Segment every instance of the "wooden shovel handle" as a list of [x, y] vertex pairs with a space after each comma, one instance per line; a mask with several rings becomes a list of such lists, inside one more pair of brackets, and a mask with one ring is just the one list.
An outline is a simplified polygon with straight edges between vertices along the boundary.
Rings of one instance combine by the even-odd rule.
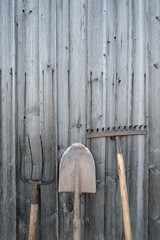
[[81, 240], [81, 220], [79, 219], [73, 219], [73, 240]]
[[37, 226], [38, 222], [39, 208], [39, 187], [36, 185], [34, 185], [32, 191], [32, 201], [30, 211], [30, 216], [29, 229], [29, 233], [28, 240], [36, 240]]
[[80, 172], [79, 165], [77, 162], [75, 169], [75, 187], [74, 204], [74, 211], [73, 228], [73, 240], [81, 240], [81, 225], [80, 208], [80, 197], [81, 199], [80, 190]]
[[132, 240], [131, 226], [130, 219], [129, 205], [128, 200], [127, 187], [126, 182], [125, 169], [123, 157], [120, 141], [120, 137], [116, 137], [117, 151], [117, 157], [118, 165], [119, 177], [120, 185], [121, 199], [122, 203], [123, 217], [124, 224], [125, 236], [125, 240]]

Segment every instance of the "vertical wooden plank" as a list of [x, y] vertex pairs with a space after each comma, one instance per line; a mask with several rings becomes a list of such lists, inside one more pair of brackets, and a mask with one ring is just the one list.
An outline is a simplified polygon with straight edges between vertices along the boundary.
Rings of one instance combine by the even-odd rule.
[[[133, 52], [134, 52], [132, 60], [133, 66], [133, 74], [134, 72], [133, 81], [132, 91], [133, 97], [133, 105], [132, 109], [133, 113], [133, 124], [143, 125], [147, 124], [147, 120], [146, 113], [148, 107], [145, 101], [146, 99], [146, 87], [148, 76], [146, 77], [147, 74], [146, 69], [147, 60], [146, 62], [147, 38], [147, 14], [146, 16], [147, 8], [147, 2], [141, 0], [137, 2], [133, 1], [132, 7], [133, 9], [133, 24], [134, 28], [132, 37], [133, 39]], [[131, 161], [130, 168], [131, 182], [130, 193], [131, 215], [133, 219], [132, 221], [133, 231], [133, 238], [140, 239], [147, 238], [148, 221], [143, 219], [148, 219], [148, 215], [146, 211], [148, 207], [148, 193], [147, 195], [148, 187], [148, 169], [147, 146], [147, 142], [145, 136], [133, 137], [133, 145]]]
[[[106, 56], [106, 127], [110, 127], [111, 129], [116, 125], [115, 118], [115, 114], [116, 100], [115, 96], [116, 94], [115, 90], [116, 90], [115, 86], [117, 85], [116, 76], [116, 61], [117, 55], [116, 57], [117, 39], [117, 28], [116, 30], [117, 22], [117, 1], [107, 1], [107, 9], [106, 14], [107, 30], [106, 45], [107, 43]], [[116, 193], [117, 185], [119, 184], [117, 174], [117, 168], [115, 150], [115, 142], [108, 138], [106, 140], [106, 159], [105, 182], [105, 221], [105, 238], [112, 239], [116, 238], [116, 224], [117, 220], [115, 215], [117, 214], [116, 209]], [[122, 227], [120, 223], [119, 228]], [[120, 192], [118, 191], [117, 195]]]
[[[76, 142], [80, 142], [86, 144], [85, 138], [86, 126], [86, 83], [87, 77], [86, 79], [87, 61], [86, 45], [87, 27], [87, 23], [86, 25], [87, 15], [86, 16], [87, 9], [86, 0], [81, 0], [77, 2], [71, 1], [70, 4], [70, 44], [69, 48], [70, 52], [70, 73], [69, 77], [70, 97], [70, 144]], [[84, 239], [85, 225], [85, 197], [83, 194], [81, 197], [81, 212], [82, 234], [82, 239]]]
[[[26, 151], [26, 96], [27, 86], [28, 84], [26, 71], [24, 63], [26, 62], [26, 14], [24, 14], [26, 3], [26, 1], [18, 1], [17, 4], [16, 18], [17, 38], [17, 72], [18, 90], [17, 88], [18, 94], [18, 114], [17, 112], [18, 118], [18, 135], [20, 135], [22, 140], [23, 140], [22, 148], [23, 156], [23, 160], [25, 160], [27, 156]], [[27, 238], [28, 226], [29, 220], [30, 196], [31, 186], [28, 185], [23, 183], [20, 179], [18, 173], [17, 186], [17, 202], [18, 206], [17, 213], [17, 238], [19, 239], [23, 239]], [[25, 163], [26, 168], [25, 171], [27, 175], [27, 169], [26, 160]], [[18, 164], [19, 166], [19, 161], [20, 159], [18, 157]], [[19, 152], [19, 147], [18, 149], [18, 154]], [[24, 167], [23, 169], [23, 174], [24, 172]]]
[[[42, 135], [43, 141], [45, 162], [44, 169], [44, 180], [48, 181], [50, 179], [54, 177], [54, 182], [49, 186], [45, 186], [41, 188], [41, 239], [58, 239], [57, 232], [58, 219], [57, 200], [57, 175], [56, 177], [57, 167], [56, 158], [57, 153], [56, 148], [57, 150], [57, 99], [56, 68], [56, 2], [50, 1], [39, 1], [39, 65], [40, 91], [39, 95], [40, 115], [40, 131]], [[53, 140], [53, 147], [52, 144], [52, 138]]]
[[[105, 127], [105, 109], [104, 107], [106, 99], [106, 93], [105, 86], [106, 76], [103, 74], [105, 53], [105, 42], [104, 44], [105, 33], [103, 33], [105, 21], [104, 19], [105, 11], [105, 5], [104, 1], [88, 1], [88, 77], [88, 93], [87, 106], [88, 104], [87, 113], [87, 127], [95, 129]], [[86, 195], [86, 224], [85, 239], [104, 239], [104, 226], [105, 222], [104, 215], [104, 206], [105, 198], [104, 194], [105, 184], [104, 180], [105, 172], [105, 139], [93, 139], [88, 145], [93, 155], [95, 160], [96, 168], [97, 190], [96, 195]]]
[[[70, 124], [70, 83], [69, 85], [70, 76], [69, 64], [70, 50], [70, 1], [68, 0], [66, 1], [57, 1], [57, 64], [57, 77], [58, 81], [57, 83], [58, 91], [57, 95], [58, 99], [58, 122], [57, 126], [58, 136], [58, 161], [66, 149], [70, 144], [69, 134]], [[65, 193], [61, 193], [63, 194], [59, 194], [58, 202], [59, 210], [59, 239], [72, 239], [72, 221], [73, 213], [72, 215], [73, 207], [72, 201], [73, 201], [72, 196]]]
[[[114, 96], [114, 101], [115, 106], [113, 108], [113, 121], [109, 127], [113, 127], [113, 123], [118, 129], [118, 126], [125, 126], [127, 123], [127, 102], [126, 100], [128, 96], [127, 87], [128, 80], [127, 77], [127, 69], [128, 65], [127, 52], [127, 44], [128, 36], [127, 21], [128, 7], [126, 1], [117, 1], [114, 5], [114, 14], [111, 16], [115, 18], [115, 23], [114, 35], [111, 36], [112, 46], [114, 45], [116, 49], [114, 53], [115, 53], [114, 57], [115, 65], [114, 80], [111, 75], [112, 82], [110, 80], [110, 86], [113, 82]], [[113, 176], [112, 186], [113, 184], [112, 195], [112, 201], [115, 201], [115, 203], [112, 203], [115, 209], [111, 216], [113, 226], [112, 231], [113, 231], [110, 235], [110, 239], [117, 238], [121, 239], [124, 237], [123, 232], [124, 227], [123, 224], [122, 212], [120, 192], [120, 188], [119, 183], [117, 161], [115, 151], [115, 143], [109, 139], [108, 140], [108, 144], [109, 142], [108, 148], [112, 149], [112, 155], [111, 159], [107, 158], [113, 166], [111, 175]], [[122, 138], [121, 140], [123, 152], [124, 152], [125, 166], [126, 167], [128, 163], [128, 159], [126, 159], [126, 153], [127, 149], [126, 144], [126, 138]], [[112, 102], [109, 98], [108, 103]], [[126, 172], [128, 175], [127, 171]]]
[[[85, 127], [86, 129], [85, 120], [85, 102], [86, 96], [85, 98], [86, 64], [85, 66], [86, 58], [85, 48], [86, 40], [86, 6], [84, 0], [77, 3], [79, 4], [68, 1], [69, 2], [64, 2], [58, 5], [59, 16], [58, 27], [61, 32], [57, 32], [62, 34], [59, 35], [58, 44], [58, 63], [59, 68], [58, 75], [59, 82], [58, 83], [59, 86], [58, 91], [59, 98], [58, 99], [58, 122], [60, 123], [59, 132], [59, 156], [61, 157], [62, 154], [71, 143], [78, 141], [85, 143]], [[60, 239], [73, 239], [72, 235], [73, 233], [72, 225], [73, 215], [73, 195], [69, 194], [60, 194], [59, 197], [59, 209], [60, 216], [59, 220], [60, 230]], [[82, 207], [82, 224], [84, 221], [84, 207]], [[84, 224], [83, 223], [82, 231], [82, 239], [84, 239]], [[82, 202], [84, 206], [84, 197], [82, 197]], [[77, 58], [79, 60], [77, 63]]]
[[[106, 41], [107, 45], [106, 57], [107, 91], [107, 96], [106, 107], [107, 115], [106, 120], [107, 126], [112, 130], [113, 127], [124, 126], [127, 124], [127, 117], [128, 113], [127, 103], [126, 99], [128, 98], [128, 80], [127, 76], [128, 72], [128, 54], [127, 56], [128, 47], [127, 43], [128, 39], [128, 29], [127, 25], [128, 23], [127, 19], [128, 15], [128, 7], [126, 1], [117, 1], [113, 2], [109, 1], [107, 2], [108, 10], [106, 15], [107, 27], [107, 37]], [[106, 222], [107, 222], [105, 230], [106, 236], [108, 236], [108, 239], [118, 238], [119, 239], [123, 238], [123, 227], [122, 212], [120, 194], [118, 175], [117, 167], [117, 163], [115, 147], [115, 142], [108, 138], [107, 141], [106, 184]], [[126, 167], [129, 159], [126, 159], [126, 139], [122, 139], [122, 147], [124, 151], [124, 156]]]
[[[33, 179], [38, 179], [40, 175], [40, 161], [41, 157], [40, 148], [40, 142], [39, 138], [40, 132], [40, 126], [39, 91], [39, 45], [37, 44], [39, 39], [39, 1], [33, 1], [27, 0], [25, 1], [18, 1], [17, 6], [17, 26], [18, 30], [17, 37], [17, 45], [18, 59], [17, 66], [18, 88], [18, 118], [19, 124], [18, 129], [18, 133], [21, 137], [22, 141], [23, 163], [23, 168], [22, 172], [24, 177], [29, 178], [30, 170], [31, 169], [29, 152], [27, 139], [27, 135], [31, 136], [30, 137], [32, 149], [34, 165], [33, 172]], [[32, 186], [23, 182], [18, 179], [18, 217], [18, 238], [23, 239], [28, 236], [29, 215], [30, 207], [30, 203]], [[37, 238], [40, 238], [39, 233]]]
[[160, 190], [160, 152], [159, 150], [160, 134], [159, 130], [160, 126], [159, 118], [160, 116], [159, 101], [160, 87], [160, 79], [159, 75], [160, 71], [160, 56], [159, 52], [160, 40], [159, 36], [160, 30], [160, 19], [159, 17], [160, 5], [159, 1], [149, 1], [149, 22], [148, 27], [149, 33], [149, 47], [148, 51], [149, 57], [149, 80], [150, 78], [149, 85], [149, 127], [150, 133], [149, 137], [150, 139], [149, 154], [150, 158], [149, 167], [149, 191], [148, 189], [149, 197], [149, 214], [148, 218], [149, 220], [148, 239], [158, 239], [160, 235], [160, 224], [159, 220], [160, 216], [159, 208]]
[[0, 204], [1, 208], [0, 213], [1, 224], [0, 229], [0, 239], [16, 239], [16, 225], [17, 227], [16, 218], [16, 156], [16, 143], [17, 139], [16, 134], [16, 126], [17, 126], [15, 113], [17, 108], [16, 103], [16, 89], [15, 66], [15, 7], [15, 1], [0, 1], [0, 23], [1, 21], [0, 30], [1, 34], [0, 37], [0, 51], [1, 57], [0, 61], [1, 77], [0, 99], [1, 107], [1, 126], [0, 135], [1, 139], [0, 150], [0, 171], [1, 193]]

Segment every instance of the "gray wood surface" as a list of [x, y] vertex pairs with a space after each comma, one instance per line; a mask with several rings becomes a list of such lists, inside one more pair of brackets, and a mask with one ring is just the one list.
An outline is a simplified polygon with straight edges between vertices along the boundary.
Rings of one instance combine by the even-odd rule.
[[0, 57], [0, 99], [1, 110], [0, 113], [1, 122], [0, 131], [0, 196], [0, 222], [1, 220], [0, 229], [0, 239], [16, 239], [16, 233], [17, 223], [16, 218], [17, 214], [16, 209], [17, 205], [16, 198], [16, 187], [17, 153], [17, 86], [15, 74], [15, 25], [14, 21], [15, 17], [15, 1], [11, 2], [7, 0], [0, 3]]
[[150, 78], [149, 85], [149, 93], [150, 97], [149, 106], [149, 122], [150, 138], [149, 157], [150, 161], [149, 162], [149, 190], [148, 188], [149, 196], [148, 216], [149, 222], [149, 230], [148, 228], [149, 235], [149, 239], [158, 239], [160, 235], [160, 224], [159, 220], [160, 216], [160, 211], [158, 211], [159, 207], [160, 199], [160, 152], [159, 150], [160, 132], [159, 133], [160, 123], [159, 119], [160, 111], [159, 106], [160, 102], [159, 93], [160, 87], [160, 81], [159, 74], [160, 70], [159, 66], [160, 60], [159, 48], [160, 42], [159, 36], [160, 30], [160, 17], [159, 19], [160, 1], [155, 1], [149, 3], [149, 32], [150, 30], [149, 39], [148, 49], [149, 61], [149, 80]]
[[160, 72], [160, 4], [159, 0], [78, 0], [12, 0], [0, 0], [0, 7], [0, 152], [0, 240], [27, 239], [32, 186], [24, 183], [19, 179], [18, 167], [19, 163], [19, 135], [21, 136], [23, 157], [22, 174], [28, 178], [30, 173], [29, 149], [26, 136], [30, 134], [34, 163], [34, 178], [39, 179], [41, 170], [41, 157], [39, 136], [42, 135], [45, 159], [44, 170], [44, 179], [56, 178], [50, 186], [41, 186], [41, 193], [39, 221], [37, 239], [46, 240], [58, 239], [63, 240], [72, 239], [73, 193], [66, 193], [58, 194], [59, 161], [66, 148], [74, 142], [80, 142], [88, 146], [94, 156], [96, 167], [97, 191], [95, 195], [90, 194], [82, 195], [81, 203], [82, 239], [103, 240], [124, 240], [123, 220], [117, 166], [115, 141], [110, 138], [87, 140], [85, 134], [87, 128], [95, 129], [138, 124], [148, 125], [149, 136], [123, 137], [121, 141], [124, 155], [131, 219], [133, 239], [140, 240], [158, 240], [160, 236], [160, 213], [159, 208], [160, 200], [160, 153], [159, 147], [160, 137], [160, 110], [159, 106]]

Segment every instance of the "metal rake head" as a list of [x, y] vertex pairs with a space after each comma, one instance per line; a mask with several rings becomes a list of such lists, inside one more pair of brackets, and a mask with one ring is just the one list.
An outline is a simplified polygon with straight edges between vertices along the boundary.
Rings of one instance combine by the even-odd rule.
[[109, 137], [124, 136], [142, 135], [146, 135], [147, 133], [147, 126], [145, 125], [134, 125], [136, 126], [131, 125], [129, 126], [120, 126], [116, 127], [116, 126], [112, 128], [109, 127], [105, 130], [104, 128], [100, 129], [99, 128], [95, 129], [87, 129], [86, 132], [86, 137], [89, 138]]
[[[30, 172], [30, 177], [31, 178], [27, 179], [22, 176], [22, 156], [21, 139], [19, 135], [20, 154], [20, 158], [19, 171], [20, 178], [23, 182], [32, 184], [41, 185], [47, 185], [52, 183], [54, 179], [54, 178], [51, 179], [47, 181], [43, 181], [42, 178], [43, 180], [44, 164], [44, 155], [42, 139], [41, 134], [40, 137], [41, 153], [41, 160], [42, 164], [41, 171], [40, 179], [38, 180], [33, 180], [33, 158], [31, 144], [29, 134], [28, 137], [28, 141], [30, 156], [31, 169]], [[55, 151], [54, 147], [53, 150], [54, 151]], [[53, 154], [55, 154], [54, 152]]]

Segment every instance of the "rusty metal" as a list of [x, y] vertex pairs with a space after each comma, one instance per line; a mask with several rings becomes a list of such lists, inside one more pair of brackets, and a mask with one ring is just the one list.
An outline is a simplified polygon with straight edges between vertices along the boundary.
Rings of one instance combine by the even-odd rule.
[[90, 139], [91, 138], [111, 137], [122, 136], [127, 136], [142, 135], [146, 135], [147, 133], [147, 128], [146, 124], [144, 127], [143, 125], [139, 126], [138, 125], [132, 126], [133, 125], [129, 126], [130, 127], [124, 126], [125, 127], [119, 126], [118, 128], [114, 127], [111, 129], [112, 128], [107, 128], [106, 132], [105, 130], [104, 132], [104, 128], [100, 129], [99, 128], [95, 129], [87, 129], [86, 132], [86, 138]]
[[[41, 164], [42, 164], [40, 180], [33, 180], [33, 158], [31, 144], [29, 135], [28, 137], [28, 142], [30, 154], [30, 162], [31, 164], [30, 177], [31, 178], [27, 179], [26, 178], [22, 176], [22, 153], [21, 142], [21, 138], [19, 137], [20, 153], [20, 157], [19, 172], [20, 178], [23, 182], [31, 184], [42, 185], [47, 185], [52, 183], [54, 179], [54, 178], [51, 179], [47, 181], [43, 181], [42, 178], [43, 178], [44, 164], [44, 156], [43, 147], [42, 138], [40, 134], [41, 155]], [[55, 149], [52, 150], [55, 151]]]
[[32, 196], [32, 204], [39, 204], [39, 185], [35, 184], [33, 185]]
[[[35, 240], [36, 238], [36, 234], [38, 219], [39, 202], [40, 190], [40, 185], [48, 185], [52, 183], [54, 179], [54, 178], [51, 179], [47, 181], [43, 181], [44, 162], [44, 154], [43, 147], [42, 138], [40, 135], [41, 154], [41, 163], [42, 167], [41, 168], [41, 172], [39, 180], [33, 180], [33, 158], [31, 145], [30, 138], [28, 135], [28, 141], [30, 156], [30, 162], [31, 166], [30, 171], [30, 178], [28, 179], [23, 176], [22, 175], [22, 156], [21, 139], [19, 136], [20, 159], [19, 170], [19, 174], [20, 178], [24, 183], [32, 184], [33, 185], [32, 190], [32, 197], [30, 213], [30, 214], [29, 235], [28, 240]], [[53, 154], [55, 158], [55, 152], [54, 143], [53, 145]]]
[[73, 231], [73, 239], [76, 240], [80, 240], [81, 238], [81, 231], [80, 204], [81, 194], [84, 193], [95, 193], [96, 191], [96, 186], [95, 165], [94, 160], [92, 155], [88, 148], [83, 145], [80, 143], [74, 143], [65, 151], [60, 162], [59, 188], [59, 192], [74, 192], [74, 208]]

